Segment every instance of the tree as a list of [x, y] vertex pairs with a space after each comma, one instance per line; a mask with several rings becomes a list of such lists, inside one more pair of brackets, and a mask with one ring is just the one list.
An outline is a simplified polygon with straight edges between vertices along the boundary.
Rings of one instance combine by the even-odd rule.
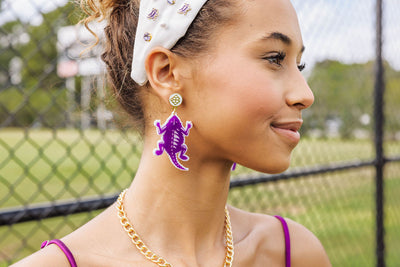
[[[308, 80], [308, 82], [314, 93], [315, 97], [315, 101], [311, 109], [305, 113], [306, 118], [304, 126], [305, 131], [312, 129], [319, 129], [326, 132], [326, 125], [327, 121], [332, 120], [340, 121], [340, 135], [344, 138], [349, 138], [353, 136], [355, 130], [364, 130], [372, 133], [373, 122], [367, 123], [361, 119], [367, 114], [372, 118], [373, 111], [374, 63], [370, 62], [363, 64], [346, 64], [336, 61], [326, 60], [316, 64]], [[394, 70], [389, 64], [385, 63], [386, 83], [386, 91], [385, 95], [386, 105], [386, 126], [392, 136], [400, 127], [400, 114], [397, 110], [400, 102], [400, 72]]]
[[396, 71], [391, 68], [389, 64], [385, 64], [385, 69], [386, 89], [384, 101], [385, 101], [385, 107], [384, 111], [386, 116], [385, 119], [385, 130], [387, 137], [392, 138], [398, 137], [400, 130], [400, 114], [399, 110], [400, 100], [400, 71]]
[[[56, 47], [57, 41], [57, 30], [61, 27], [75, 24], [79, 21], [81, 14], [75, 7], [73, 3], [70, 2], [64, 6], [58, 8], [53, 11], [43, 15], [43, 21], [40, 25], [36, 26], [25, 24], [19, 21], [10, 22], [2, 26], [2, 32], [6, 33], [9, 40], [22, 34], [29, 36], [27, 42], [14, 42], [10, 41], [6, 44], [0, 44], [0, 50], [5, 53], [0, 53], [0, 76], [5, 76], [5, 85], [0, 92], [0, 118], [2, 122], [8, 121], [5, 126], [30, 126], [35, 123], [45, 126], [56, 126], [63, 122], [65, 105], [64, 80], [57, 76], [56, 69], [58, 56]], [[16, 57], [20, 58], [23, 63], [23, 67], [21, 71], [21, 81], [17, 84], [12, 84], [10, 77], [10, 61]]]
[[309, 112], [306, 124], [306, 129], [318, 129], [325, 130], [327, 120], [336, 120], [340, 122], [340, 135], [345, 138], [351, 137], [354, 130], [358, 128], [367, 128], [360, 121], [362, 114], [371, 114], [372, 110], [373, 74], [373, 64], [369, 62], [365, 64], [353, 64], [347, 65], [337, 61], [327, 60], [316, 64], [311, 75], [308, 80], [309, 84], [313, 91], [315, 96], [315, 102]]

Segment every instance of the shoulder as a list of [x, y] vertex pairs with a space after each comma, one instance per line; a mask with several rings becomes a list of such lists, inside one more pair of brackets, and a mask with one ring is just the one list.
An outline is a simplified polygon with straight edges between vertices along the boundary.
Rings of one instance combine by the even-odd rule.
[[235, 263], [239, 266], [251, 266], [255, 267], [262, 266], [284, 266], [285, 259], [284, 255], [285, 247], [282, 229], [280, 222], [272, 216], [252, 213], [230, 207], [230, 211], [232, 224], [232, 229], [234, 238], [235, 258]]
[[330, 267], [331, 265], [327, 255], [321, 243], [318, 239], [312, 232], [302, 225], [289, 219], [285, 218], [288, 224], [290, 234], [291, 242], [291, 258], [293, 263], [297, 266], [313, 266]]
[[[230, 207], [233, 228], [235, 243], [235, 254], [243, 264], [238, 265], [249, 266], [281, 266], [285, 266], [285, 243], [284, 234], [281, 222], [273, 216], [246, 212], [235, 208]], [[291, 258], [292, 266], [300, 267], [305, 266], [311, 266], [330, 267], [329, 259], [322, 245], [315, 235], [302, 225], [286, 218], [285, 219], [288, 225], [291, 242]]]
[[18, 262], [10, 266], [11, 267], [48, 267], [58, 266], [59, 267], [70, 267], [70, 264], [67, 259], [63, 252], [55, 245], [50, 245], [40, 250]]

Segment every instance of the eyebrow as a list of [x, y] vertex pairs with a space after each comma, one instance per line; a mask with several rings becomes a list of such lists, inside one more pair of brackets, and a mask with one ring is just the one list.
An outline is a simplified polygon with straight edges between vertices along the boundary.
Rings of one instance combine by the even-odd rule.
[[[291, 45], [292, 43], [292, 41], [290, 37], [280, 32], [273, 32], [268, 35], [262, 38], [262, 40], [268, 40], [272, 39], [281, 41], [282, 42], [287, 45]], [[303, 44], [300, 52], [303, 53], [305, 49], [305, 47]]]

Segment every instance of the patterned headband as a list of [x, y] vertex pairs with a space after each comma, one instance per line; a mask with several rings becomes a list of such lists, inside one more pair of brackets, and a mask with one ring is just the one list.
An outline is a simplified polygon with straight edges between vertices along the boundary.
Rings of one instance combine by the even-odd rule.
[[179, 39], [185, 35], [187, 30], [204, 4], [208, 0], [141, 0], [139, 14], [139, 18], [134, 48], [131, 77], [136, 83], [143, 85], [148, 81], [145, 69], [145, 60], [149, 52], [155, 47], [160, 46], [170, 50], [176, 44]]

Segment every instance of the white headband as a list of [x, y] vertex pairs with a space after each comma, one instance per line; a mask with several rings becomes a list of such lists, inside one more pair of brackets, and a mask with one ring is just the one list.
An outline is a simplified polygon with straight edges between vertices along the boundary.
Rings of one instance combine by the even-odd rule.
[[140, 6], [139, 17], [135, 41], [134, 48], [131, 77], [134, 81], [143, 86], [147, 81], [147, 77], [145, 69], [145, 59], [148, 54], [154, 47], [159, 46], [170, 49], [175, 45], [180, 38], [184, 36], [187, 30], [204, 4], [208, 0], [140, 0]]

